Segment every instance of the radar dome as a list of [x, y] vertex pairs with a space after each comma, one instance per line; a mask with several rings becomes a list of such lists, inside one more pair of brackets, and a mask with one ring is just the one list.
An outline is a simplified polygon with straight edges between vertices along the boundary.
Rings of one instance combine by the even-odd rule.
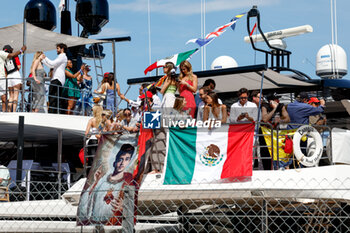
[[347, 74], [347, 56], [343, 48], [337, 45], [333, 44], [327, 44], [320, 49], [317, 54], [316, 63], [316, 75], [317, 75], [322, 78], [326, 78], [331, 79], [341, 78]]
[[108, 1], [106, 0], [77, 0], [76, 7], [76, 21], [80, 23], [84, 28], [84, 32], [90, 35], [94, 35], [99, 33], [100, 32], [102, 27], [109, 22], [109, 8]]
[[238, 67], [238, 65], [236, 61], [232, 57], [228, 56], [222, 56], [218, 57], [212, 62], [211, 67], [212, 70], [217, 69], [233, 68]]
[[42, 28], [49, 30], [54, 30], [56, 26], [56, 11], [55, 7], [51, 1], [47, 0], [30, 0], [26, 5], [24, 11], [24, 17], [27, 21], [27, 22], [39, 27]]

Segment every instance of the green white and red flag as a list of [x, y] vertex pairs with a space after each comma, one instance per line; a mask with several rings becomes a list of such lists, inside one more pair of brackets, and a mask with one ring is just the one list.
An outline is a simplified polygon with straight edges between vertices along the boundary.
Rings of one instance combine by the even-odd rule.
[[164, 174], [164, 184], [170, 185], [179, 184], [189, 184], [200, 183], [244, 181], [251, 178], [252, 174], [252, 158], [254, 130], [254, 124], [241, 124], [237, 125], [224, 125], [219, 128], [215, 128], [211, 130], [194, 127], [192, 128], [170, 128], [168, 133], [167, 152]]
[[164, 66], [166, 62], [172, 62], [175, 66], [179, 66], [181, 62], [186, 60], [190, 58], [194, 53], [198, 51], [198, 48], [195, 49], [181, 53], [176, 54], [172, 56], [159, 60], [148, 67], [144, 70], [145, 75], [150, 71], [157, 68], [162, 67]]

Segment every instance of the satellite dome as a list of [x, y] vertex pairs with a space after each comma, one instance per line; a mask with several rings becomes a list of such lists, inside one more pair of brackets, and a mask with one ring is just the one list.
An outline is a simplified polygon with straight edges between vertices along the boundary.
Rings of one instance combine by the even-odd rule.
[[101, 30], [102, 27], [109, 22], [109, 5], [107, 0], [77, 0], [76, 7], [76, 21], [80, 23], [84, 28], [84, 29], [88, 34], [93, 35], [98, 34]]
[[322, 78], [330, 78], [334, 79], [337, 78], [341, 78], [347, 74], [347, 56], [344, 50], [344, 49], [337, 45], [333, 44], [327, 44], [320, 49], [317, 54], [316, 61], [316, 75], [317, 75]]
[[219, 56], [212, 62], [211, 67], [212, 70], [217, 69], [233, 68], [238, 67], [238, 65], [236, 61], [232, 57], [228, 56]]
[[51, 1], [47, 0], [30, 0], [26, 5], [24, 11], [24, 17], [28, 23], [30, 23], [41, 28], [43, 28], [49, 30], [54, 30], [56, 26], [56, 11], [55, 7]]

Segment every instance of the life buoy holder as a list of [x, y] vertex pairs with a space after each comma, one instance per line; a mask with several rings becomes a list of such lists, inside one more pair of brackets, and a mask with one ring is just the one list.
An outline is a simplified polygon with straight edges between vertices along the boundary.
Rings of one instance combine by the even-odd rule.
[[[305, 166], [309, 166], [308, 167], [317, 165], [322, 155], [323, 151], [323, 144], [321, 135], [318, 132], [314, 127], [308, 125], [304, 125], [304, 126], [299, 127], [296, 131], [293, 137], [293, 149], [295, 156], [299, 162]], [[315, 149], [307, 156], [302, 153], [300, 146], [300, 142], [302, 138], [305, 135], [311, 136], [314, 140], [315, 144]]]

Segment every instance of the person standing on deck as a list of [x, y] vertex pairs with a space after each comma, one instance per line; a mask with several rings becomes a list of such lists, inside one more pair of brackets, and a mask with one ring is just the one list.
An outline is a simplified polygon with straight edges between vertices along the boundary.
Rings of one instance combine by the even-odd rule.
[[62, 92], [62, 88], [65, 82], [65, 70], [67, 63], [68, 60], [66, 55], [67, 45], [62, 43], [60, 43], [56, 45], [56, 49], [58, 57], [54, 60], [53, 61], [49, 59], [43, 54], [42, 57], [43, 64], [51, 68], [53, 68], [53, 72], [51, 82], [51, 84], [49, 88], [49, 113], [59, 113], [59, 108], [63, 101], [58, 99], [61, 97]]
[[4, 65], [6, 60], [17, 56], [22, 53], [26, 50], [26, 46], [24, 45], [19, 51], [11, 53], [8, 53], [4, 51], [0, 51], [0, 96], [2, 103], [2, 111], [5, 112], [6, 112], [6, 103], [7, 99], [6, 92], [7, 87], [6, 86], [6, 77]]
[[191, 63], [186, 60], [180, 63], [179, 90], [180, 96], [183, 96], [186, 100], [186, 105], [184, 109], [185, 110], [189, 110], [190, 112], [189, 113], [190, 115], [194, 120], [195, 116], [196, 105], [193, 93], [197, 92], [198, 82], [197, 75], [193, 74], [192, 67]]
[[[8, 109], [9, 112], [16, 112], [19, 93], [22, 87], [22, 80], [21, 75], [19, 71], [21, 67], [21, 64], [18, 56], [15, 56], [15, 57], [8, 59], [5, 60], [5, 66], [7, 77], [9, 94]], [[5, 45], [3, 49], [6, 52], [11, 53], [13, 52], [13, 48], [9, 45]]]
[[[288, 104], [287, 109], [288, 115], [289, 113], [290, 121], [291, 123], [300, 124], [309, 124], [309, 117], [312, 116], [320, 114], [324, 112], [325, 101], [322, 98], [320, 101], [320, 106], [314, 107], [310, 105], [307, 103], [309, 99], [308, 94], [305, 92], [301, 92], [293, 103]], [[300, 127], [300, 125], [288, 125], [288, 129], [292, 129]]]

